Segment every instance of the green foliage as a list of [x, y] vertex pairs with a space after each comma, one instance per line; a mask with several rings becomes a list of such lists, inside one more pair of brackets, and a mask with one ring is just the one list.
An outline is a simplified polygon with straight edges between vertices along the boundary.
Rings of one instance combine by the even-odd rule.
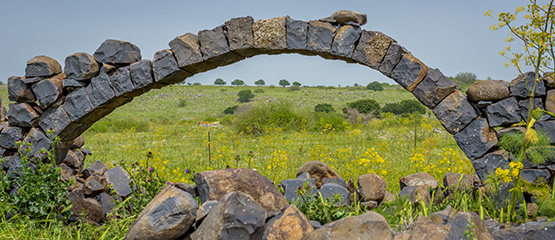
[[298, 86], [294, 85], [294, 86], [289, 87], [288, 91], [298, 91], [302, 89]]
[[199, 82], [196, 82], [191, 85], [195, 86], [199, 86], [203, 85]]
[[326, 113], [335, 112], [335, 110], [332, 105], [327, 103], [322, 103], [324, 104], [318, 104], [314, 107], [314, 111], [317, 112], [324, 112]]
[[224, 79], [218, 78], [214, 81], [214, 85], [218, 85], [222, 86], [220, 85], [224, 85], [228, 84], [223, 80]]
[[239, 96], [238, 101], [243, 103], [248, 102], [249, 102], [256, 96], [250, 91], [252, 90], [242, 90], [240, 91], [239, 91], [237, 95]]
[[397, 115], [405, 113], [418, 113], [423, 114], [426, 112], [426, 108], [418, 101], [416, 100], [410, 99], [408, 100], [402, 100], [401, 102], [395, 103], [387, 103], [381, 110], [381, 112], [389, 112], [393, 113]]
[[547, 158], [552, 157], [553, 151], [549, 148], [550, 144], [549, 138], [543, 132], [539, 131], [537, 133], [537, 142], [529, 144], [525, 143], [525, 133], [521, 132], [516, 132], [508, 133], [504, 135], [499, 140], [497, 145], [503, 149], [513, 154], [517, 159], [517, 161], [523, 161], [525, 158], [535, 164], [541, 164], [545, 162]]
[[291, 84], [294, 86], [300, 87], [302, 84], [300, 82], [296, 81]]
[[229, 115], [234, 114], [235, 110], [240, 106], [236, 105], [235, 106], [229, 107], [224, 110], [224, 114], [228, 114]]
[[379, 91], [383, 91], [384, 89], [382, 85], [378, 82], [376, 81], [374, 81], [372, 82], [367, 85], [367, 89], [370, 90]]
[[318, 131], [326, 132], [339, 131], [344, 131], [350, 128], [350, 124], [345, 121], [344, 117], [340, 114], [335, 113], [315, 112], [314, 115], [314, 119], [313, 130]]
[[[371, 99], [364, 99], [353, 102], [347, 104], [347, 108], [351, 108], [356, 110], [359, 112], [357, 113], [366, 114], [370, 113], [379, 114], [380, 112], [380, 106], [375, 100]], [[347, 113], [347, 109], [344, 109], [344, 113]]]
[[264, 86], [265, 85], [265, 81], [262, 79], [258, 79], [260, 80], [255, 81], [255, 85], [260, 86]]
[[230, 83], [233, 85], [236, 86], [241, 86], [245, 85], [244, 81], [239, 79], [236, 79]]
[[307, 123], [307, 119], [299, 113], [293, 110], [292, 104], [285, 100], [279, 100], [277, 101], [260, 103], [252, 105], [247, 109], [238, 114], [238, 116], [235, 122], [235, 127], [238, 132], [246, 134], [262, 134], [273, 128], [279, 128], [284, 131], [305, 129]]
[[[105, 118], [98, 121], [91, 126], [88, 131], [105, 133], [110, 132], [120, 132], [125, 130], [129, 131], [140, 132], [144, 132], [149, 130], [149, 121], [142, 120], [136, 119], [125, 119], [127, 120], [119, 119]], [[151, 121], [155, 121], [158, 119], [151, 119]]]
[[456, 84], [462, 87], [462, 88], [466, 88], [476, 81], [477, 81], [477, 77], [476, 74], [469, 72], [460, 72], [453, 78], [450, 79]]
[[279, 85], [283, 87], [285, 87], [291, 85], [290, 82], [285, 79], [283, 79], [279, 81]]
[[187, 100], [183, 98], [180, 98], [178, 102], [177, 106], [181, 108], [186, 106], [187, 104]]
[[260, 88], [258, 88], [254, 90], [254, 93], [263, 93], [266, 92], [262, 89]]

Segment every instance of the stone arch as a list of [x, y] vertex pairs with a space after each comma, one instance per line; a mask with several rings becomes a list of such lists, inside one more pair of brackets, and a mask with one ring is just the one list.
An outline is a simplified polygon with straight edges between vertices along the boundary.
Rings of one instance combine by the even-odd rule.
[[283, 17], [255, 21], [251, 16], [234, 18], [215, 28], [201, 31], [197, 34], [189, 33], [177, 37], [169, 42], [169, 48], [155, 53], [153, 60], [142, 60], [139, 48], [128, 42], [110, 39], [101, 44], [94, 54], [78, 53], [68, 56], [65, 60], [64, 72], [59, 63], [49, 57], [39, 56], [28, 61], [25, 77], [10, 77], [8, 81], [10, 105], [8, 114], [4, 111], [0, 117], [7, 118], [9, 124], [3, 124], [0, 136], [0, 154], [14, 154], [16, 149], [13, 143], [17, 138], [33, 142], [36, 147], [49, 147], [50, 141], [45, 133], [50, 128], [67, 144], [66, 148], [81, 147], [73, 141], [95, 122], [136, 97], [152, 89], [180, 82], [190, 76], [261, 54], [274, 54], [295, 53], [305, 55], [317, 55], [326, 59], [335, 59], [370, 67], [391, 78], [409, 91], [435, 114], [447, 131], [452, 134], [460, 147], [473, 162], [479, 161], [487, 153], [493, 151], [497, 140], [497, 134], [490, 126], [486, 117], [469, 102], [458, 86], [452, 82], [437, 69], [428, 67], [392, 38], [380, 32], [365, 30], [361, 27], [366, 21], [366, 16], [349, 11], [325, 19], [308, 21], [301, 21]]

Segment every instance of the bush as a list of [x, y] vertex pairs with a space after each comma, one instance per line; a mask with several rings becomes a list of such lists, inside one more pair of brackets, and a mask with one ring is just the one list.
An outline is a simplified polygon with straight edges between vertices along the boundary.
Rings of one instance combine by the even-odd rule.
[[186, 106], [187, 104], [187, 100], [182, 98], [180, 99], [179, 100], [177, 106], [181, 108]]
[[383, 87], [379, 82], [375, 81], [367, 85], [367, 89], [370, 90], [379, 91], [383, 91], [384, 89]]
[[344, 117], [341, 114], [333, 113], [316, 112], [313, 116], [314, 117], [313, 130], [318, 131], [328, 132], [335, 131], [344, 131], [350, 128], [350, 125], [346, 122]]
[[362, 114], [366, 114], [370, 113], [379, 114], [380, 112], [380, 106], [375, 100], [369, 99], [362, 99], [364, 100], [359, 100], [348, 104], [346, 109], [344, 109], [344, 113], [347, 113], [347, 109], [351, 108], [357, 110], [358, 113]]
[[393, 113], [397, 115], [405, 113], [417, 113], [424, 114], [426, 111], [426, 109], [419, 101], [411, 99], [409, 100], [404, 100], [398, 103], [389, 103], [385, 105], [382, 109], [382, 112], [389, 112]]
[[262, 134], [273, 128], [280, 128], [285, 131], [305, 129], [307, 120], [304, 116], [294, 111], [291, 103], [285, 100], [277, 100], [279, 101], [265, 103], [261, 103], [254, 105], [242, 106], [236, 110], [237, 118], [235, 122], [235, 127], [238, 132], [246, 134]]
[[229, 107], [224, 110], [224, 114], [228, 114], [229, 115], [234, 114], [235, 110], [239, 107], [236, 105], [235, 106]]
[[298, 86], [294, 85], [294, 86], [289, 87], [288, 91], [299, 91], [301, 88]]
[[254, 93], [262, 93], [266, 92], [262, 89], [258, 88], [254, 90]]
[[324, 103], [322, 104], [317, 104], [314, 109], [315, 112], [324, 112], [326, 113], [335, 112], [335, 110], [331, 104]]
[[238, 92], [238, 97], [239, 97], [238, 101], [243, 103], [245, 102], [249, 102], [256, 96], [250, 91], [252, 90], [242, 90]]

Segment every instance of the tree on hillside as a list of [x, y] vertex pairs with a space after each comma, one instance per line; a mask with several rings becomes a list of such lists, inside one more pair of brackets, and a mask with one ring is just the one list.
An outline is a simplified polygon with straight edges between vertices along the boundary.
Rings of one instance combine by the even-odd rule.
[[285, 87], [291, 85], [290, 82], [285, 79], [283, 79], [279, 81], [279, 85]]
[[244, 81], [239, 79], [236, 79], [230, 83], [233, 85], [236, 86], [241, 86], [245, 85]]
[[370, 90], [379, 91], [383, 91], [384, 89], [382, 85], [378, 82], [376, 81], [374, 81], [372, 82], [367, 85], [367, 89]]
[[291, 84], [294, 86], [300, 87], [302, 84], [300, 82], [296, 81]]
[[221, 78], [217, 78], [214, 82], [215, 85], [219, 85], [219, 86], [228, 84], [222, 79]]
[[265, 85], [265, 81], [262, 79], [258, 79], [260, 80], [255, 81], [255, 85], [260, 86], [264, 86]]
[[238, 92], [238, 97], [239, 97], [238, 101], [244, 103], [244, 102], [248, 102], [252, 100], [255, 96], [251, 91], [252, 90], [242, 90]]

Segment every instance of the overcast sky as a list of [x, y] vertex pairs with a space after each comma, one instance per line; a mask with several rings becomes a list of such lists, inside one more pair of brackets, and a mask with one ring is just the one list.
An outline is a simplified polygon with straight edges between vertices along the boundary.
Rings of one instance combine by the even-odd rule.
[[[58, 1], [39, 0], [0, 1], [0, 80], [4, 82], [11, 76], [24, 76], [25, 62], [36, 55], [47, 55], [57, 60], [63, 65], [66, 56], [78, 52], [93, 53], [105, 39], [113, 38], [131, 42], [140, 47], [143, 59], [152, 59], [156, 51], [168, 48], [168, 42], [177, 36], [190, 32], [197, 34], [200, 30], [213, 28], [234, 17], [251, 16], [256, 20], [288, 15], [293, 19], [310, 20], [327, 17], [337, 10], [351, 10], [368, 14], [368, 23], [362, 27], [367, 30], [380, 31], [393, 38], [431, 68], [439, 68], [446, 76], [454, 76], [460, 72], [473, 72], [482, 80], [488, 77], [509, 81], [516, 76], [515, 68], [504, 68], [505, 59], [497, 54], [506, 44], [503, 39], [507, 36], [508, 30], [490, 31], [489, 26], [496, 22], [483, 14], [488, 10], [511, 11], [517, 6], [525, 4], [529, 1], [501, 0], [399, 0], [389, 1], [379, 0], [307, 1], [301, 0], [255, 1], [233, 0], [177, 1], [162, 0], [156, 1], [107, 1], [103, 0], [87, 1], [72, 0]], [[372, 81], [395, 83], [377, 71], [361, 65], [323, 59], [316, 56], [304, 56], [296, 54], [262, 55], [191, 77], [186, 80], [192, 83], [212, 84], [216, 78], [222, 78], [229, 83], [235, 79], [241, 79], [251, 86], [257, 79], [264, 79], [267, 85], [277, 85], [280, 79], [286, 79], [308, 85], [352, 85], [356, 83], [365, 85]]]

